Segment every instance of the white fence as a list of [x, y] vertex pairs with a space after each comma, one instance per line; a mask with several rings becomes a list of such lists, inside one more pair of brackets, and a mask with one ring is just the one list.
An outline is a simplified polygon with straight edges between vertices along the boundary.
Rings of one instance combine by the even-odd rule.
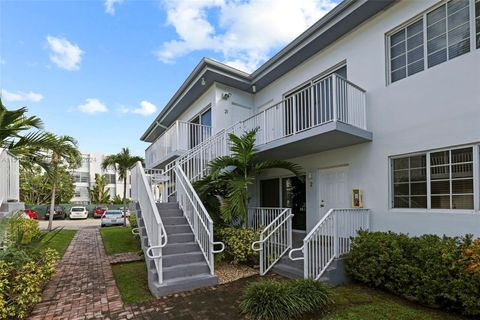
[[278, 208], [256, 207], [248, 207], [248, 213], [247, 226], [256, 230], [260, 228], [265, 228], [286, 209], [284, 208]]
[[[219, 242], [214, 242], [213, 233], [213, 222], [203, 204], [180, 166], [176, 166], [174, 170], [176, 178], [176, 192], [177, 200], [181, 209], [183, 210], [183, 213], [191, 227], [195, 237], [210, 269], [211, 274], [214, 275], [214, 253], [222, 252], [225, 249], [223, 243]], [[221, 249], [216, 251], [213, 245], [221, 245]]]
[[151, 168], [160, 162], [168, 159], [169, 157], [177, 152], [184, 152], [196, 146], [211, 136], [212, 130], [210, 126], [201, 125], [182, 121], [175, 121], [173, 125], [172, 125], [147, 148], [145, 156], [146, 166], [147, 168]]
[[15, 157], [11, 155], [8, 151], [4, 149], [0, 149], [0, 207], [3, 201], [4, 202], [11, 200], [19, 201], [20, 198], [19, 193], [19, 160]]
[[281, 208], [282, 212], [268, 224], [260, 234], [260, 239], [252, 244], [252, 250], [260, 252], [260, 274], [263, 275], [267, 273], [282, 256], [292, 248], [292, 221], [293, 215], [290, 208]]
[[140, 206], [141, 212], [148, 238], [148, 247], [146, 254], [149, 258], [154, 260], [159, 279], [159, 283], [163, 283], [162, 262], [162, 248], [168, 243], [168, 237], [166, 232], [152, 193], [151, 187], [141, 163], [139, 162], [131, 169], [132, 189], [132, 198], [138, 202]]
[[[356, 236], [360, 229], [369, 230], [369, 209], [331, 209], [308, 234], [304, 239], [302, 247], [290, 251], [289, 256], [291, 260], [304, 260], [304, 278], [308, 278], [318, 280], [335, 258], [337, 258], [349, 252], [351, 245], [351, 238]], [[303, 257], [294, 257], [294, 252], [303, 252]]]

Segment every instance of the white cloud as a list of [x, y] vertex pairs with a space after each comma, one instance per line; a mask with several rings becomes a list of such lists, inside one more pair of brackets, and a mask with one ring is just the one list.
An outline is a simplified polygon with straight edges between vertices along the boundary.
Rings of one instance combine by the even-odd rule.
[[105, 12], [109, 14], [114, 15], [115, 13], [115, 4], [120, 4], [124, 2], [124, 0], [105, 0], [104, 4], [105, 8]]
[[152, 103], [145, 100], [144, 100], [140, 102], [140, 106], [136, 108], [127, 108], [129, 107], [122, 106], [117, 109], [118, 112], [123, 114], [130, 113], [139, 114], [144, 116], [148, 116], [157, 112], [157, 107]]
[[255, 70], [259, 65], [267, 60], [274, 49], [279, 49], [294, 39], [329, 11], [336, 5], [337, 0], [294, 1], [288, 0], [250, 0], [246, 2], [233, 0], [164, 0], [163, 4], [167, 12], [167, 24], [175, 28], [178, 38], [164, 43], [156, 53], [157, 58], [164, 63], [174, 62], [176, 58], [194, 51], [205, 50], [212, 50], [221, 54], [225, 63], [248, 72]]
[[19, 91], [15, 92], [10, 92], [5, 89], [1, 89], [1, 96], [3, 100], [11, 102], [27, 101], [32, 102], [38, 102], [42, 100], [43, 99], [43, 95], [39, 93], [32, 92], [32, 91], [27, 92]]
[[65, 38], [60, 38], [51, 36], [47, 36], [48, 45], [51, 51], [50, 56], [50, 60], [54, 63], [59, 67], [71, 71], [77, 70], [80, 68], [80, 64], [82, 57], [84, 53], [76, 44], [72, 43]]
[[103, 113], [108, 111], [108, 109], [105, 104], [104, 104], [100, 101], [97, 99], [92, 98], [88, 98], [84, 104], [77, 106], [77, 110], [83, 113], [95, 114], [96, 113]]

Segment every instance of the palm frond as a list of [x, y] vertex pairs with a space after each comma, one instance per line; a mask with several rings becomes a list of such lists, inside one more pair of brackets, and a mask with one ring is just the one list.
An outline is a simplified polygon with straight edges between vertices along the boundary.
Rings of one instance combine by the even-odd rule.
[[264, 160], [253, 165], [252, 172], [254, 174], [269, 169], [284, 169], [289, 171], [296, 175], [296, 176], [300, 178], [303, 174], [303, 169], [301, 166], [291, 162], [282, 160]]

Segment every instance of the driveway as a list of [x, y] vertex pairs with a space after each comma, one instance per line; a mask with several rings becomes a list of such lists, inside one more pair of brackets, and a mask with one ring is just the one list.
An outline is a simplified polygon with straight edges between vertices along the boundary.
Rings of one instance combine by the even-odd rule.
[[[53, 227], [63, 227], [66, 229], [72, 229], [77, 230], [84, 229], [99, 228], [101, 224], [101, 219], [97, 219], [90, 218], [83, 220], [54, 220], [53, 223]], [[39, 224], [41, 229], [46, 230], [48, 227], [48, 221], [46, 220], [39, 220]], [[127, 220], [127, 226], [129, 225], [128, 218]]]

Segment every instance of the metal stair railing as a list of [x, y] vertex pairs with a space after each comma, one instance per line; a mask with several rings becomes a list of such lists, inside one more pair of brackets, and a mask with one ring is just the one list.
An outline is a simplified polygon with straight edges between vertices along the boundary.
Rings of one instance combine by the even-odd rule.
[[[289, 258], [294, 261], [297, 260], [304, 260], [304, 278], [318, 280], [324, 273], [333, 261], [343, 255], [350, 251], [351, 243], [351, 239], [356, 236], [358, 231], [362, 229], [369, 230], [369, 209], [353, 209], [349, 208], [343, 209], [335, 208], [329, 210], [327, 213], [307, 235], [303, 240], [303, 244], [300, 248], [292, 249], [289, 253]], [[300, 252], [304, 255], [299, 257], [294, 257], [295, 252]]]
[[285, 254], [292, 248], [292, 221], [293, 215], [290, 208], [282, 208], [282, 212], [264, 228], [260, 235], [260, 239], [252, 243], [252, 250], [260, 252], [260, 275], [265, 275], [282, 257]]
[[138, 201], [142, 215], [147, 235], [148, 243], [148, 247], [145, 252], [146, 256], [154, 261], [160, 284], [163, 284], [163, 275], [162, 248], [166, 246], [168, 242], [168, 237], [153, 196], [151, 188], [141, 162], [139, 162], [131, 169], [132, 193], [132, 198]]
[[[204, 206], [190, 182], [180, 166], [176, 166], [174, 170], [176, 177], [176, 192], [179, 205], [191, 228], [209, 267], [211, 274], [214, 275], [214, 254], [222, 252], [224, 249], [224, 244], [221, 242], [215, 242], [213, 235], [213, 221]], [[221, 249], [219, 251], [214, 249], [214, 245], [221, 245]]]

